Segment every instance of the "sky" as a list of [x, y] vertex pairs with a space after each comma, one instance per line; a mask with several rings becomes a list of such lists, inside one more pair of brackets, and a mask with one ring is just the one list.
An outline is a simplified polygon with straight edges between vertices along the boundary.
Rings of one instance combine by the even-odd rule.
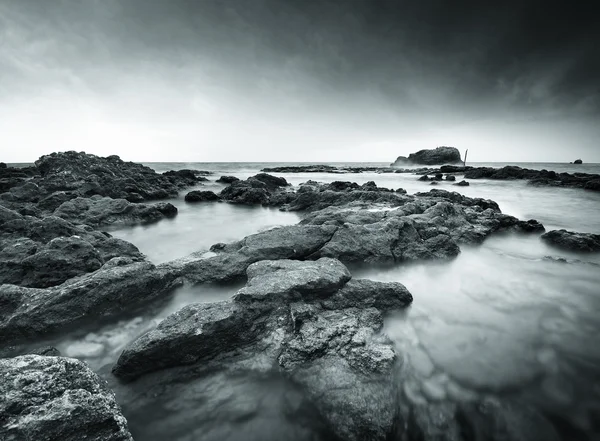
[[424, 0], [420, 1], [388, 0], [0, 0], [0, 162], [28, 162], [53, 151], [77, 150], [102, 155], [117, 154], [128, 161], [358, 161], [391, 162], [398, 156], [442, 144], [469, 150], [470, 161], [570, 162], [578, 158], [600, 163], [600, 24], [592, 1], [562, 2], [531, 0], [497, 2]]

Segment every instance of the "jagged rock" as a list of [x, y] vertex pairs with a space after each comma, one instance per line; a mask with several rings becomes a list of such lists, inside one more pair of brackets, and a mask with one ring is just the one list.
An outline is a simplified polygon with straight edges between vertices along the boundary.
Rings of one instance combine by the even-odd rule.
[[14, 167], [10, 167], [5, 165], [5, 167], [0, 167], [0, 194], [7, 192], [12, 188], [23, 184], [30, 178], [39, 174], [35, 167], [24, 167], [20, 168]]
[[56, 191], [72, 191], [81, 196], [101, 195], [117, 199], [126, 199], [132, 201], [159, 199], [177, 196], [178, 189], [185, 186], [193, 185], [201, 180], [196, 172], [181, 171], [164, 174], [159, 174], [150, 168], [143, 165], [131, 162], [125, 162], [115, 155], [104, 158], [82, 152], [71, 152], [54, 153], [40, 157], [35, 164], [42, 178], [36, 178], [36, 184], [48, 195]]
[[211, 191], [199, 191], [195, 190], [190, 192], [186, 194], [185, 199], [186, 202], [197, 202], [216, 201], [220, 199], [218, 195]]
[[562, 229], [560, 230], [552, 230], [542, 235], [541, 238], [548, 243], [556, 247], [572, 251], [585, 252], [596, 252], [600, 251], [600, 234], [584, 233], [573, 232]]
[[401, 156], [397, 158], [395, 162], [391, 164], [392, 167], [401, 165], [406, 163], [430, 165], [445, 164], [449, 164], [461, 162], [461, 156], [459, 151], [454, 147], [441, 146], [434, 149], [427, 149], [421, 150], [415, 153], [411, 153], [408, 158]]
[[216, 182], [226, 184], [231, 184], [231, 183], [239, 181], [240, 179], [234, 176], [221, 176], [220, 178], [216, 180]]
[[107, 388], [106, 384], [82, 362], [74, 359], [33, 355], [27, 355], [14, 358], [0, 359], [0, 438], [4, 440], [69, 441], [81, 440], [100, 441], [132, 441], [127, 424], [115, 399], [114, 393]]
[[97, 195], [89, 198], [78, 197], [65, 202], [56, 209], [53, 214], [56, 216], [78, 224], [85, 224], [93, 226], [118, 225], [129, 225], [155, 222], [165, 218], [174, 217], [177, 213], [177, 208], [171, 204], [163, 202], [155, 204], [138, 204], [132, 203], [124, 199], [113, 199], [109, 197], [102, 197]]
[[207, 171], [184, 169], [174, 171], [172, 170], [163, 173], [164, 176], [168, 177], [171, 182], [175, 185], [181, 188], [186, 187], [193, 186], [201, 182], [205, 182], [209, 180], [205, 176], [212, 173]]
[[[345, 267], [333, 259], [321, 259], [314, 262], [286, 261], [260, 261], [248, 267], [248, 283], [232, 300], [210, 304], [189, 305], [166, 319], [154, 330], [137, 339], [126, 348], [113, 370], [118, 377], [130, 380], [146, 373], [169, 367], [198, 364], [208, 368], [212, 365], [230, 365], [238, 360], [249, 360], [244, 366], [252, 368], [258, 364], [253, 359], [267, 360], [258, 365], [277, 365], [284, 375], [302, 386], [338, 437], [351, 440], [370, 439], [388, 439], [397, 424], [396, 377], [393, 373], [395, 354], [391, 342], [377, 333], [383, 325], [382, 311], [405, 307], [413, 301], [410, 293], [400, 284], [353, 280]], [[266, 340], [270, 348], [265, 351]]]
[[9, 283], [23, 286], [43, 288], [60, 284], [72, 277], [78, 276], [98, 269], [106, 262], [115, 257], [124, 256], [140, 262], [146, 259], [133, 244], [114, 238], [108, 234], [97, 232], [86, 226], [75, 226], [69, 222], [60, 218], [51, 216], [42, 219], [24, 216], [0, 206], [0, 283]]
[[12, 342], [24, 341], [71, 327], [81, 321], [95, 318], [99, 319], [117, 315], [158, 298], [168, 295], [177, 285], [175, 276], [159, 269], [147, 262], [134, 262], [127, 258], [114, 258], [105, 264], [98, 271], [71, 279], [60, 285], [44, 289], [22, 287], [8, 284], [0, 285], [0, 333], [3, 337], [0, 345], [6, 345]]

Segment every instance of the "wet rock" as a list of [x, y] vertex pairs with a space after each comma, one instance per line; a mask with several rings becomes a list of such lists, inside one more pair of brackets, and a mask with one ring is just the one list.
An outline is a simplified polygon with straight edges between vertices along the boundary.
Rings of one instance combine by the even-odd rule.
[[113, 257], [128, 257], [135, 261], [142, 261], [146, 259], [134, 245], [119, 239], [112, 238], [109, 234], [98, 232], [87, 226], [76, 226], [63, 219], [51, 216], [40, 219], [19, 214], [0, 205], [0, 282], [40, 288], [57, 285], [71, 278], [96, 270]]
[[231, 183], [239, 181], [240, 179], [234, 176], [221, 176], [220, 178], [216, 180], [216, 182], [226, 184], [231, 184]]
[[84, 320], [97, 319], [115, 316], [167, 295], [178, 285], [173, 275], [158, 269], [152, 264], [145, 262], [134, 263], [129, 258], [115, 258], [108, 262], [98, 271], [71, 279], [60, 285], [44, 289], [22, 287], [8, 284], [0, 285], [0, 334], [4, 336], [0, 344], [6, 345], [19, 341], [26, 341], [40, 336], [67, 329]]
[[589, 190], [600, 191], [600, 179], [591, 179], [584, 184], [584, 189]]
[[553, 246], [567, 250], [581, 252], [596, 252], [600, 251], [600, 235], [598, 234], [573, 232], [562, 229], [560, 230], [553, 230], [546, 233], [541, 236], [542, 240]]
[[417, 179], [420, 181], [429, 181], [429, 176], [427, 175], [423, 175]]
[[192, 191], [186, 194], [185, 199], [186, 202], [198, 202], [217, 201], [221, 198], [212, 191], [199, 191], [195, 190], [197, 191]]
[[113, 392], [108, 389], [105, 383], [82, 362], [70, 358], [27, 355], [14, 358], [0, 360], [0, 438], [7, 440], [57, 440], [132, 441], [126, 422], [116, 401]]
[[285, 179], [281, 177], [277, 177], [266, 173], [259, 173], [251, 178], [259, 181], [265, 184], [268, 188], [272, 189], [280, 187], [284, 187], [289, 185]]
[[468, 186], [470, 185], [468, 181], [463, 180], [459, 182], [453, 185], [462, 186]]
[[396, 166], [400, 166], [406, 163], [431, 165], [446, 164], [461, 162], [461, 158], [460, 153], [457, 148], [453, 147], [441, 146], [434, 149], [427, 149], [421, 150], [415, 153], [411, 153], [407, 158], [402, 156], [398, 157], [395, 162], [391, 164], [392, 167]]
[[452, 182], [456, 181], [456, 177], [453, 175], [446, 175], [446, 180]]
[[148, 372], [169, 367], [197, 364], [209, 369], [211, 365], [230, 365], [243, 360], [246, 368], [266, 365], [277, 366], [283, 375], [302, 387], [338, 438], [351, 440], [370, 439], [387, 439], [397, 425], [396, 379], [393, 368], [396, 356], [390, 341], [377, 334], [383, 323], [382, 311], [405, 307], [413, 300], [403, 285], [349, 279], [350, 275], [344, 266], [332, 259], [321, 259], [317, 261], [262, 261], [248, 267], [248, 284], [230, 301], [207, 304], [190, 305], [165, 319], [155, 330], [145, 334], [126, 348], [113, 370], [118, 377], [130, 380]]
[[55, 210], [53, 215], [65, 219], [71, 222], [90, 225], [96, 227], [110, 225], [129, 225], [155, 222], [165, 218], [173, 217], [177, 212], [177, 208], [169, 203], [147, 204], [138, 204], [132, 203], [124, 199], [113, 199], [109, 197], [94, 196], [89, 198], [85, 198], [79, 197], [63, 203]]
[[161, 199], [177, 196], [178, 189], [200, 181], [198, 174], [184, 171], [174, 172], [165, 175], [157, 173], [152, 169], [141, 164], [122, 161], [118, 156], [114, 155], [105, 158], [81, 152], [69, 151], [42, 156], [35, 163], [41, 177], [36, 179], [36, 184], [48, 194], [58, 191], [72, 191], [81, 196], [91, 196], [96, 194], [117, 199], [128, 199], [136, 200], [140, 195], [143, 200]]
[[185, 169], [175, 171], [171, 170], [163, 173], [164, 176], [168, 177], [171, 182], [177, 186], [181, 188], [187, 187], [195, 185], [200, 182], [205, 182], [209, 180], [205, 176], [210, 174], [211, 172], [206, 171]]

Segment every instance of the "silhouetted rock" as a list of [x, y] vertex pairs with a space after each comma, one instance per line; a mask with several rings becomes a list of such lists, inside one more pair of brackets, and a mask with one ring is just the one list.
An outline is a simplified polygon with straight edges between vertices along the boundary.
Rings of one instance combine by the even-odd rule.
[[239, 181], [240, 179], [234, 176], [221, 176], [220, 178], [216, 180], [216, 182], [226, 184], [230, 184], [234, 182]]
[[418, 178], [419, 181], [429, 181], [429, 176], [427, 175], [423, 175]]
[[217, 201], [221, 198], [212, 191], [200, 191], [196, 190], [190, 192], [186, 194], [185, 199], [186, 202], [198, 202]]
[[446, 180], [449, 181], [453, 182], [456, 181], [456, 177], [453, 175], [446, 175]]
[[560, 230], [553, 230], [546, 233], [541, 236], [543, 240], [554, 246], [572, 251], [587, 252], [596, 252], [600, 251], [600, 234], [584, 233], [573, 232], [562, 229]]
[[115, 399], [114, 393], [108, 389], [106, 382], [93, 373], [85, 363], [74, 359], [51, 356], [27, 355], [14, 358], [0, 359], [0, 437], [4, 440], [79, 440], [102, 441], [132, 441], [127, 424]]
[[455, 184], [452, 185], [463, 186], [468, 186], [470, 185], [468, 181], [463, 180]]
[[581, 164], [583, 163], [581, 159], [577, 159], [572, 163], [575, 164]]
[[434, 149], [427, 149], [421, 150], [415, 153], [411, 153], [407, 158], [402, 156], [398, 157], [395, 162], [390, 165], [392, 166], [399, 166], [406, 163], [431, 165], [446, 164], [450, 164], [458, 162], [461, 162], [460, 152], [454, 147], [441, 146]]

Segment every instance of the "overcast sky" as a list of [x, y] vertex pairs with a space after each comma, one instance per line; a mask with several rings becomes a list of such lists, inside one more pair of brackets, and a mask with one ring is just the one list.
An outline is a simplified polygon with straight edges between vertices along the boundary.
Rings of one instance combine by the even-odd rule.
[[507, 1], [494, 3], [477, 1], [307, 0], [0, 0], [0, 161], [11, 162], [31, 161], [51, 151], [75, 150], [139, 161], [393, 161], [397, 156], [441, 144], [469, 150], [470, 161], [568, 161], [600, 162], [600, 24], [590, 2]]

